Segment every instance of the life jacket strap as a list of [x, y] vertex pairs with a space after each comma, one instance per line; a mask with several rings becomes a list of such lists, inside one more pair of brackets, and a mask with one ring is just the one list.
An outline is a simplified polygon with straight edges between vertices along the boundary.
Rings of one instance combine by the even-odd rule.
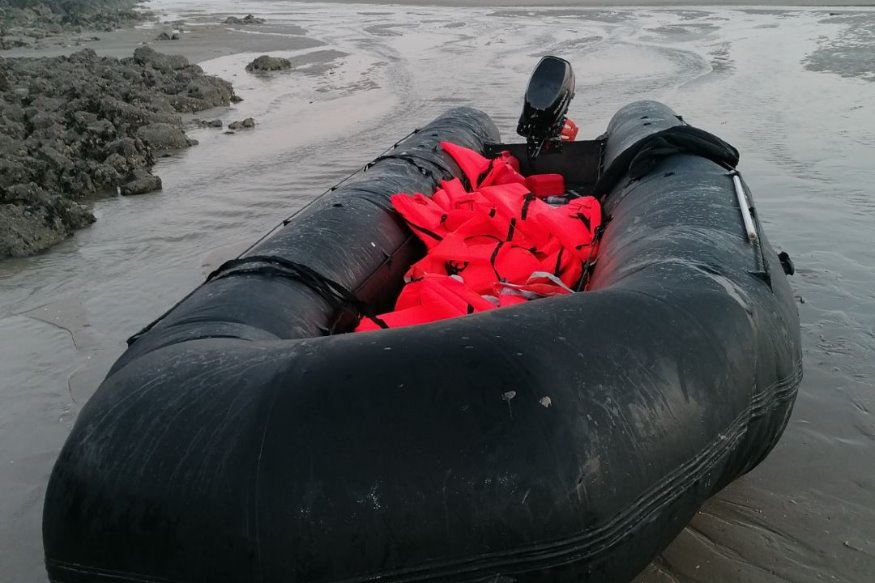
[[575, 287], [575, 291], [579, 292], [585, 290], [591, 276], [595, 268], [597, 260], [596, 255], [596, 251], [599, 243], [605, 231], [606, 227], [611, 221], [613, 217], [609, 215], [604, 218], [602, 223], [595, 230], [593, 234], [593, 238], [590, 244], [590, 252], [586, 260], [583, 264], [582, 274], [577, 286]]

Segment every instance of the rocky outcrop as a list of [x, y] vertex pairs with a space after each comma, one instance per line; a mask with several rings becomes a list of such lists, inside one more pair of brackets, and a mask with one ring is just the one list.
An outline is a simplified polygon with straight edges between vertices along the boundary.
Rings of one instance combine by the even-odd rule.
[[[35, 254], [62, 241], [71, 235], [74, 229], [82, 228], [94, 222], [94, 216], [83, 206], [74, 202], [61, 199], [53, 199], [31, 206], [15, 201], [11, 203], [0, 202], [0, 258], [11, 256], [20, 257]], [[34, 192], [42, 192], [39, 188], [34, 185]], [[0, 201], [5, 198], [0, 194]]]
[[245, 119], [241, 121], [237, 121], [233, 122], [228, 125], [228, 129], [231, 130], [249, 129], [254, 128], [256, 124], [254, 119], [250, 117]]
[[266, 55], [263, 55], [258, 57], [246, 66], [246, 70], [250, 72], [263, 72], [290, 69], [292, 63], [287, 59], [280, 57], [274, 57]]
[[59, 35], [65, 32], [75, 32], [80, 33], [84, 30], [94, 30], [109, 31], [135, 24], [148, 18], [150, 14], [136, 9], [139, 0], [0, 0], [0, 50], [31, 45], [42, 39]]
[[154, 175], [142, 169], [134, 171], [133, 179], [120, 187], [120, 194], [125, 195], [137, 195], [157, 191], [162, 189], [162, 183], [160, 177]]
[[197, 142], [187, 137], [182, 128], [169, 123], [153, 123], [138, 128], [136, 133], [137, 137], [141, 139], [145, 145], [155, 151], [163, 152], [162, 151], [182, 149], [189, 147], [196, 144]]
[[108, 193], [139, 194], [161, 189], [160, 179], [150, 173], [156, 157], [165, 151], [186, 148], [197, 143], [185, 135], [180, 114], [229, 105], [233, 92], [232, 85], [221, 79], [204, 75], [199, 66], [189, 64], [185, 57], [161, 54], [148, 47], [139, 47], [129, 59], [100, 58], [89, 48], [66, 57], [0, 60], [0, 244], [0, 256], [33, 254], [54, 244], [95, 219], [83, 202]]
[[266, 23], [264, 19], [255, 17], [251, 14], [249, 14], [242, 18], [231, 16], [227, 17], [223, 22], [224, 24], [233, 25], [248, 25], [261, 24]]
[[209, 128], [220, 129], [224, 126], [222, 120], [218, 119], [209, 120], [205, 120], [194, 118], [191, 123], [196, 127], [201, 128]]

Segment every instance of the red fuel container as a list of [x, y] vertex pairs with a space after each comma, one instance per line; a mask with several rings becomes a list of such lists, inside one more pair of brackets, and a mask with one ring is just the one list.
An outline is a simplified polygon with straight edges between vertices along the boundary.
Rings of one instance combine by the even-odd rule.
[[565, 190], [564, 177], [560, 174], [537, 174], [526, 177], [526, 183], [528, 188], [534, 195], [540, 198], [545, 198], [549, 196], [555, 196], [564, 194]]

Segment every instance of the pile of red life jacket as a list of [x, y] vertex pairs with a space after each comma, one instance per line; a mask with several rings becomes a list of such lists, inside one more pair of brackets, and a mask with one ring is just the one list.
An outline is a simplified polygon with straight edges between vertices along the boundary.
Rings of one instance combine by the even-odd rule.
[[378, 320], [363, 319], [355, 330], [360, 331], [415, 325], [508, 306], [538, 298], [572, 293], [581, 280], [584, 264], [595, 257], [595, 234], [602, 221], [599, 202], [590, 195], [562, 200], [563, 204], [549, 204], [546, 197], [565, 194], [564, 183], [560, 175], [536, 175], [525, 177], [519, 173], [519, 162], [507, 152], [492, 161], [472, 150], [444, 141], [441, 146], [456, 161], [472, 188], [468, 191], [459, 179], [445, 180], [434, 194], [396, 194], [391, 197], [392, 204], [427, 247], [427, 255], [411, 267], [405, 277], [406, 284], [397, 300], [394, 311], [379, 315]]

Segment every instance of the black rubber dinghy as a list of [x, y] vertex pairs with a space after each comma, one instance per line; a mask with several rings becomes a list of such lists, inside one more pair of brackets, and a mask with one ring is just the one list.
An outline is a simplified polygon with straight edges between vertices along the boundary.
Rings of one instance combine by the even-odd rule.
[[787, 422], [802, 374], [798, 314], [785, 273], [753, 212], [757, 238], [747, 238], [731, 171], [738, 157], [730, 145], [686, 125], [669, 108], [654, 102], [636, 102], [617, 112], [602, 139], [571, 145], [550, 164], [577, 168], [580, 185], [597, 180], [608, 221], [586, 291], [421, 326], [347, 335], [360, 314], [390, 309], [407, 268], [424, 250], [390, 206], [390, 194], [428, 191], [461, 172], [437, 144], [443, 139], [481, 151], [495, 150], [499, 132], [486, 114], [467, 108], [451, 110], [308, 207], [242, 258], [229, 263], [136, 338], [82, 411], [53, 470], [43, 511], [47, 571], [54, 582], [205, 582], [620, 581], [630, 579], [678, 534], [707, 498], [756, 465], [773, 448]]

